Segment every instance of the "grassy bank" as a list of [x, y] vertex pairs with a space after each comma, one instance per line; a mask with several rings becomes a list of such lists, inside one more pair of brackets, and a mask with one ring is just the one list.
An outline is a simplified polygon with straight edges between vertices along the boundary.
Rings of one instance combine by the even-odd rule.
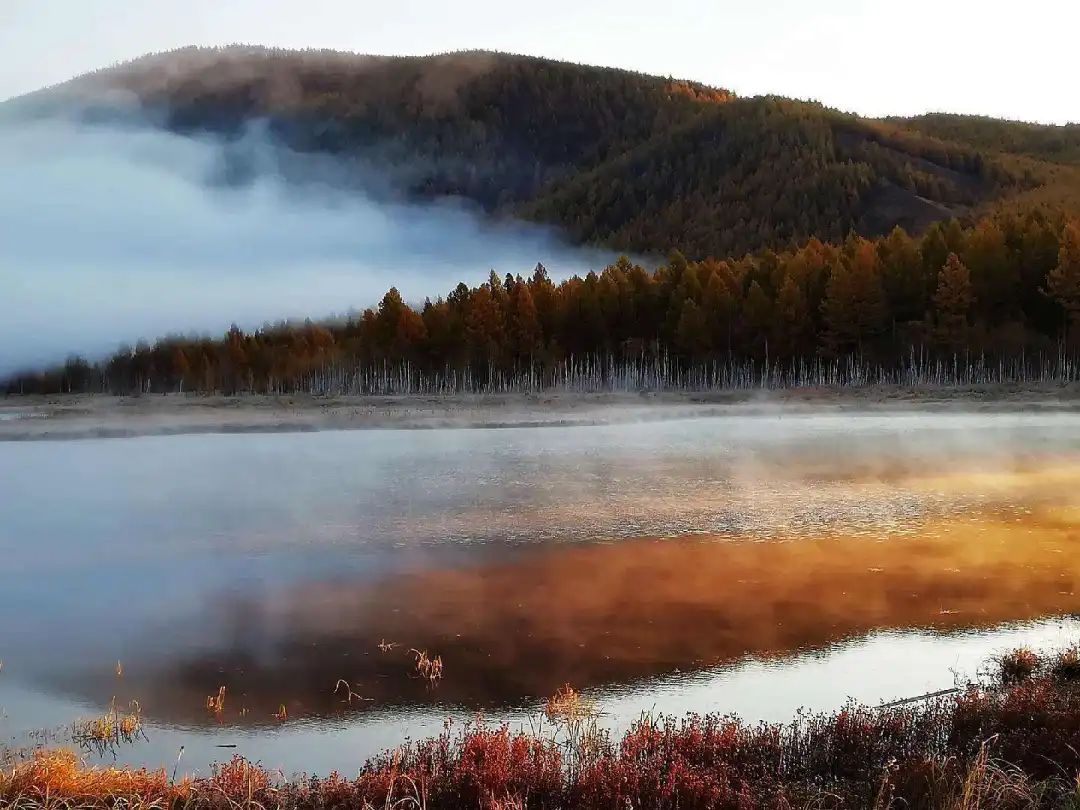
[[238, 758], [215, 768], [210, 775], [174, 780], [166, 772], [83, 767], [72, 752], [43, 752], [0, 773], [0, 806], [7, 808], [355, 808], [749, 808], [1079, 808], [1080, 800], [1080, 658], [1074, 649], [1043, 657], [1022, 649], [995, 661], [985, 681], [954, 694], [888, 707], [848, 706], [833, 714], [800, 716], [785, 725], [747, 725], [733, 718], [711, 715], [681, 719], [644, 719], [617, 740], [597, 731], [592, 708], [569, 689], [549, 701], [545, 724], [532, 733], [476, 725], [390, 751], [364, 764], [356, 776], [303, 777], [290, 780]]

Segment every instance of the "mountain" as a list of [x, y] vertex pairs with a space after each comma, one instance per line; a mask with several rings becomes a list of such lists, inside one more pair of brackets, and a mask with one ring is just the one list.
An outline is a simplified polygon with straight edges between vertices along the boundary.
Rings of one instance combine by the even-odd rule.
[[938, 113], [903, 119], [889, 119], [900, 125], [932, 137], [966, 144], [974, 148], [1029, 157], [1060, 164], [1075, 165], [1080, 164], [1080, 123], [1064, 125], [1046, 125], [978, 116]]
[[412, 198], [464, 197], [495, 217], [519, 217], [560, 226], [576, 241], [643, 253], [679, 248], [691, 259], [796, 245], [811, 237], [837, 241], [852, 231], [880, 235], [898, 225], [918, 233], [934, 221], [974, 214], [1020, 199], [1072, 206], [1077, 192], [1077, 135], [1073, 128], [1043, 129], [981, 119], [936, 116], [872, 121], [810, 103], [770, 97], [740, 98], [721, 88], [618, 70], [489, 52], [465, 52], [423, 57], [364, 56], [328, 51], [290, 51], [237, 46], [220, 49], [190, 48], [144, 57], [17, 100], [20, 109], [42, 113], [75, 103], [88, 115], [130, 114], [132, 108], [173, 131], [234, 136], [254, 121], [263, 122], [275, 137], [299, 152], [336, 155], [377, 171], [389, 193]]

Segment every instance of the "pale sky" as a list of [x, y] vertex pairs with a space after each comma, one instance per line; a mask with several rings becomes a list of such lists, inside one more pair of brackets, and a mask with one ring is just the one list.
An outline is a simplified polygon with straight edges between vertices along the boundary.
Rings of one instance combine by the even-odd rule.
[[810, 99], [866, 115], [909, 114], [942, 110], [1048, 122], [1080, 121], [1079, 57], [1080, 3], [1076, 0], [894, 0], [542, 0], [533, 3], [508, 0], [99, 0], [0, 0], [0, 99], [12, 96], [144, 53], [193, 44], [247, 43], [291, 47], [324, 47], [368, 53], [416, 54], [478, 48], [539, 55], [698, 80], [748, 95], [771, 93]]

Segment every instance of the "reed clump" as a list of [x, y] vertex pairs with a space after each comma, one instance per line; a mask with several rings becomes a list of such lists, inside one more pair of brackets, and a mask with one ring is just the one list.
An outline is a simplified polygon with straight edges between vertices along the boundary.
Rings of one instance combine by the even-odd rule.
[[1040, 667], [1041, 662], [1037, 654], [1029, 648], [1021, 647], [1004, 654], [997, 659], [997, 671], [1001, 682], [1006, 684], [1019, 683], [1033, 676]]
[[207, 710], [219, 717], [223, 714], [225, 701], [226, 688], [223, 684], [217, 693], [213, 695], [207, 696], [206, 701]]
[[118, 807], [141, 808], [182, 806], [190, 796], [191, 781], [172, 782], [163, 770], [151, 771], [140, 769], [86, 767], [73, 752], [63, 750], [37, 751], [31, 759], [4, 770], [0, 776], [0, 806], [17, 810], [36, 808], [53, 808], [64, 809]]
[[598, 713], [595, 702], [575, 690], [570, 684], [566, 684], [549, 697], [545, 705], [545, 715], [550, 721], [558, 723], [575, 723], [596, 717]]
[[1051, 668], [1052, 673], [1056, 678], [1066, 681], [1080, 681], [1080, 647], [1073, 646], [1060, 653], [1053, 661]]
[[443, 676], [443, 662], [440, 656], [430, 657], [427, 651], [412, 649], [411, 652], [414, 655], [415, 661], [414, 665], [416, 674], [432, 685], [438, 682]]
[[126, 711], [119, 710], [114, 699], [108, 712], [96, 718], [78, 721], [73, 725], [72, 738], [78, 744], [103, 750], [117, 746], [123, 743], [133, 743], [142, 735], [142, 724], [141, 707], [137, 701], [132, 701]]

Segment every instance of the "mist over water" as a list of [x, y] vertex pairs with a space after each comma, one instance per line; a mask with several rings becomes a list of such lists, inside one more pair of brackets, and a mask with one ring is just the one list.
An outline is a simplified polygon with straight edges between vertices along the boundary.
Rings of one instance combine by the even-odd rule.
[[462, 201], [448, 200], [424, 205], [389, 201], [377, 166], [293, 154], [274, 144], [258, 126], [233, 140], [177, 135], [146, 123], [86, 124], [71, 118], [12, 119], [0, 118], [0, 307], [0, 375], [30, 366], [60, 361], [71, 352], [94, 358], [141, 339], [151, 340], [168, 333], [222, 333], [232, 322], [248, 329], [285, 318], [324, 317], [374, 305], [392, 285], [412, 304], [447, 293], [459, 280], [475, 285], [492, 271], [527, 274], [541, 261], [555, 277], [599, 269], [611, 256], [570, 247], [550, 230], [528, 224], [488, 221]]
[[[750, 720], [786, 720], [798, 706], [832, 710], [851, 695], [874, 703], [953, 686], [953, 670], [970, 675], [987, 656], [1015, 644], [1060, 646], [1076, 638], [1080, 613], [1080, 501], [1080, 417], [1074, 412], [871, 411], [787, 410], [758, 402], [753, 413], [574, 427], [196, 435], [8, 444], [0, 456], [0, 628], [5, 664], [0, 690], [0, 729], [15, 739], [138, 700], [150, 739], [119, 752], [120, 761], [169, 767], [185, 744], [185, 767], [204, 767], [222, 756], [218, 743], [284, 771], [352, 769], [368, 754], [441, 729], [445, 718], [467, 719], [477, 711], [526, 726], [544, 698], [567, 681], [598, 700], [606, 724], [621, 729], [645, 712], [737, 711]], [[413, 676], [413, 647], [442, 656], [446, 673], [435, 688]], [[334, 688], [342, 677], [366, 701], [350, 705]], [[208, 713], [205, 700], [226, 685], [225, 712]], [[274, 719], [280, 705], [288, 706], [288, 723]]]

